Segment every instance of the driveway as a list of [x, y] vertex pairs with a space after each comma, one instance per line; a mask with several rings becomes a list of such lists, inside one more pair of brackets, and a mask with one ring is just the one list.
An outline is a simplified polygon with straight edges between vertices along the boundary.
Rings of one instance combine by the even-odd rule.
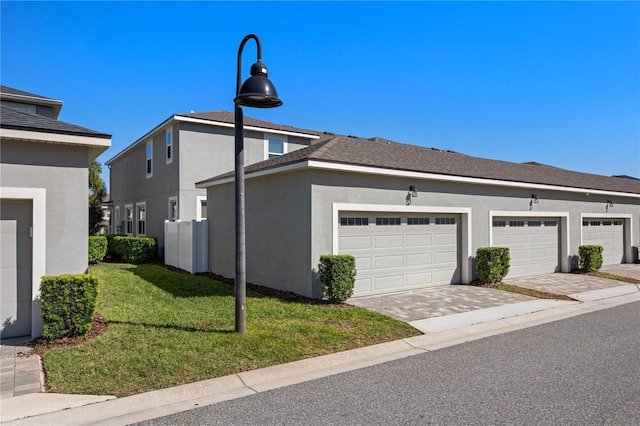
[[[494, 289], [464, 285], [446, 285], [443, 286], [398, 292], [389, 294], [366, 296], [349, 299], [347, 303], [381, 313], [405, 322], [410, 322], [514, 304], [521, 302], [528, 302], [541, 299]], [[522, 287], [563, 295], [571, 295], [579, 300], [590, 300], [590, 297], [575, 297], [581, 294], [590, 295], [609, 289], [614, 289], [624, 286], [631, 286], [627, 283], [588, 275], [567, 273], [552, 273], [541, 275], [505, 279], [504, 282]], [[640, 279], [640, 264], [623, 264], [604, 267], [600, 271], [627, 277]]]

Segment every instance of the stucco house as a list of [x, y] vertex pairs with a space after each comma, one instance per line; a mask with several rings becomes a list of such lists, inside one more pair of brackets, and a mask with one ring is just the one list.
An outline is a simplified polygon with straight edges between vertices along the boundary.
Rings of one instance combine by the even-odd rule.
[[[111, 231], [118, 234], [157, 237], [160, 257], [164, 253], [164, 224], [166, 220], [189, 220], [207, 218], [207, 194], [205, 189], [196, 188], [194, 183], [234, 169], [234, 114], [224, 111], [196, 113], [174, 114], [110, 159], [106, 163], [110, 170]], [[285, 126], [245, 117], [245, 164], [251, 164], [307, 147], [313, 142], [329, 136], [321, 132]]]
[[0, 223], [0, 238], [1, 310], [0, 337], [7, 338], [21, 336], [39, 337], [42, 333], [42, 323], [39, 299], [40, 279], [45, 275], [86, 273], [88, 264], [88, 165], [111, 145], [111, 136], [106, 134], [57, 120], [63, 102], [4, 86], [0, 86]]
[[[583, 244], [603, 244], [605, 264], [630, 263], [636, 260], [640, 225], [640, 180], [622, 177], [609, 177], [571, 171], [535, 163], [521, 164], [473, 157], [459, 153], [403, 144], [379, 138], [368, 139], [335, 136], [294, 152], [246, 166], [246, 213], [247, 281], [316, 298], [323, 297], [315, 271], [321, 254], [349, 253], [356, 257], [357, 277], [354, 297], [446, 284], [469, 283], [474, 279], [474, 254], [480, 246], [509, 246], [511, 255], [510, 277], [553, 272], [567, 272], [576, 266], [578, 247]], [[231, 278], [235, 272], [234, 229], [234, 173], [227, 173], [197, 182], [196, 187], [207, 191], [209, 226], [209, 270]]]

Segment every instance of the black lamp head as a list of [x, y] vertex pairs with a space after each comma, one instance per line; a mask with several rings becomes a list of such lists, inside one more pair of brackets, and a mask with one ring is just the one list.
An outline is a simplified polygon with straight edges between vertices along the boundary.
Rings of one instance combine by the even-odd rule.
[[242, 85], [234, 101], [237, 105], [261, 108], [271, 108], [280, 106], [284, 103], [278, 97], [277, 92], [274, 86], [267, 77], [267, 68], [260, 60], [251, 66], [251, 77], [246, 80]]

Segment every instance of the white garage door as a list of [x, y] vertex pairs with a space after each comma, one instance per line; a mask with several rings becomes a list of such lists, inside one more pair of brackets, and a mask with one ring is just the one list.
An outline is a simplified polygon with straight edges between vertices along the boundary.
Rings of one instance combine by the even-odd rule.
[[353, 255], [356, 259], [357, 275], [354, 296], [382, 293], [408, 289], [456, 283], [460, 281], [458, 242], [459, 215], [406, 214], [361, 212], [342, 212], [339, 221], [339, 253]]
[[623, 262], [624, 258], [624, 247], [623, 220], [601, 219], [589, 219], [583, 221], [582, 227], [583, 237], [583, 245], [595, 244], [603, 246], [603, 265], [619, 264]]
[[493, 246], [509, 246], [511, 259], [508, 277], [512, 277], [551, 273], [559, 271], [559, 230], [560, 220], [556, 218], [523, 218], [495, 217], [492, 225], [493, 241]]

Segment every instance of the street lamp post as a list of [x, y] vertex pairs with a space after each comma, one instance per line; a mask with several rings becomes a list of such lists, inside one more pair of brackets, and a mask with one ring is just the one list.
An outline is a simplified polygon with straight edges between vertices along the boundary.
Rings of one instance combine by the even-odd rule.
[[[244, 151], [243, 106], [262, 108], [271, 108], [281, 106], [283, 102], [279, 99], [275, 88], [267, 77], [267, 68], [261, 61], [262, 52], [260, 40], [255, 34], [249, 34], [242, 40], [238, 52], [235, 106], [234, 110], [235, 132], [235, 191], [236, 213], [236, 264], [235, 287], [235, 331], [239, 333], [246, 333], [246, 245], [245, 222], [245, 193], [244, 170]], [[254, 39], [257, 45], [257, 62], [251, 66], [251, 76], [241, 85], [241, 74], [242, 50], [249, 39]]]

